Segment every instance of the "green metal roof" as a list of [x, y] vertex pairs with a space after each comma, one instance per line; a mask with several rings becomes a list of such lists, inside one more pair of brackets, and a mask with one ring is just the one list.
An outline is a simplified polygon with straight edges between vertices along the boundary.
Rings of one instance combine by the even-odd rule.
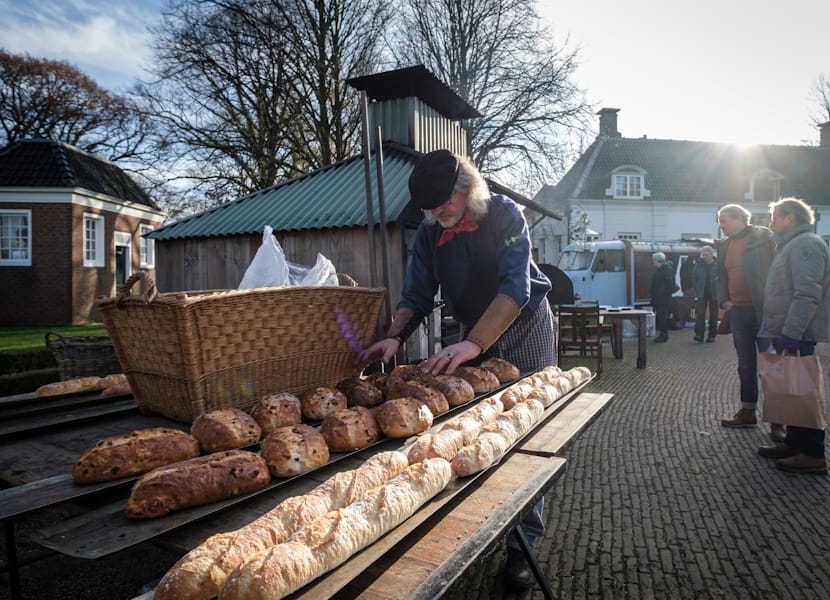
[[[271, 226], [275, 232], [367, 226], [364, 165], [361, 154], [277, 185], [258, 191], [233, 201], [155, 229], [147, 237], [158, 240], [165, 240], [261, 233], [265, 225]], [[418, 224], [423, 216], [419, 211], [409, 206], [410, 197], [408, 181], [415, 162], [422, 154], [395, 143], [386, 142], [383, 149], [383, 185], [387, 221]], [[491, 191], [509, 196], [518, 203], [543, 214], [560, 219], [560, 215], [488, 179]], [[371, 181], [374, 223], [380, 222], [378, 203], [376, 159], [373, 155], [371, 163]]]
[[[362, 226], [367, 224], [364, 165], [361, 154], [269, 188], [258, 191], [238, 199], [156, 229], [148, 237], [159, 240], [261, 233], [265, 225], [269, 225], [276, 231], [285, 231]], [[397, 221], [409, 203], [408, 179], [415, 162], [420, 154], [396, 145], [384, 144], [383, 184], [387, 221]], [[376, 161], [373, 155], [371, 162], [371, 183], [375, 222], [379, 222]]]

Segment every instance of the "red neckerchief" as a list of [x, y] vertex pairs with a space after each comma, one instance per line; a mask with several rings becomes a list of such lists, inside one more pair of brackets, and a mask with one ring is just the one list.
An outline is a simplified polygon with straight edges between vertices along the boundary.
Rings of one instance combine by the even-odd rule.
[[446, 228], [443, 230], [438, 242], [439, 247], [452, 240], [456, 234], [463, 232], [471, 232], [478, 229], [478, 224], [470, 219], [466, 214], [461, 221], [452, 227]]

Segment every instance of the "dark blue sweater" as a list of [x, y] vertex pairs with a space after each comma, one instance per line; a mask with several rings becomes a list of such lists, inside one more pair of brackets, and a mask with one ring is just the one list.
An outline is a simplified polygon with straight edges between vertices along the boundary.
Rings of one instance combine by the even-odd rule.
[[415, 312], [415, 319], [419, 322], [433, 310], [433, 300], [439, 285], [455, 319], [469, 329], [474, 326], [497, 294], [510, 296], [522, 310], [522, 314], [533, 313], [551, 288], [551, 283], [532, 260], [528, 228], [525, 218], [514, 201], [500, 195], [492, 195], [488, 213], [479, 223], [477, 231], [460, 233], [439, 248], [438, 241], [444, 228], [438, 223], [430, 224], [424, 219], [417, 232], [412, 258], [404, 282], [402, 296], [397, 308], [409, 308]]

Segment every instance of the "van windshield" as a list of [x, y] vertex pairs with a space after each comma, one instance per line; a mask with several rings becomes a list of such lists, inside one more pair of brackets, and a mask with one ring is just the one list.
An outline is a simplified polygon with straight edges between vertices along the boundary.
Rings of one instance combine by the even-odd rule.
[[557, 267], [563, 271], [584, 270], [589, 268], [594, 255], [593, 252], [578, 252], [568, 250], [570, 251], [564, 251], [560, 256]]

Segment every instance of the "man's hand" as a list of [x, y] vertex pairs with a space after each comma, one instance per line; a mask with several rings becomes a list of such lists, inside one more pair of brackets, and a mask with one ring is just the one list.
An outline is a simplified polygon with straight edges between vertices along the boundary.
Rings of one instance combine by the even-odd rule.
[[358, 362], [359, 366], [358, 371], [362, 371], [367, 366], [378, 359], [382, 359], [384, 363], [389, 362], [394, 356], [400, 346], [400, 341], [396, 338], [384, 338], [361, 352], [358, 356]]
[[423, 368], [428, 373], [434, 375], [438, 375], [443, 373], [451, 375], [456, 368], [466, 362], [478, 356], [481, 352], [481, 348], [476, 344], [467, 340], [465, 340], [456, 344], [443, 348], [440, 352], [429, 358]]
[[777, 354], [792, 354], [794, 355], [798, 353], [800, 346], [800, 341], [786, 336], [782, 335], [777, 337], [773, 340], [773, 346]]

